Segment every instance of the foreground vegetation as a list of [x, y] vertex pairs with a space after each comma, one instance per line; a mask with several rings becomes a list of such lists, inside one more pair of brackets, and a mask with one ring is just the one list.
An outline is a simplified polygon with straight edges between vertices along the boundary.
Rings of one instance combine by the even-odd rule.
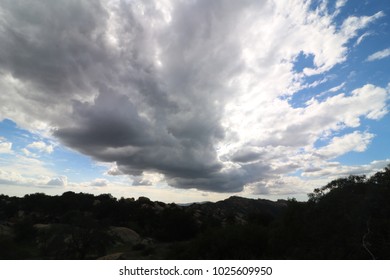
[[151, 201], [144, 197], [137, 199], [117, 199], [108, 194], [95, 196], [90, 194], [67, 192], [60, 196], [49, 196], [39, 193], [25, 196], [21, 198], [0, 195], [0, 259], [208, 259], [390, 259], [390, 166], [370, 177], [360, 176], [351, 176], [333, 181], [310, 194], [308, 202], [298, 202], [293, 199], [274, 202], [260, 199], [256, 200], [234, 197], [215, 203], [194, 204], [186, 206]]

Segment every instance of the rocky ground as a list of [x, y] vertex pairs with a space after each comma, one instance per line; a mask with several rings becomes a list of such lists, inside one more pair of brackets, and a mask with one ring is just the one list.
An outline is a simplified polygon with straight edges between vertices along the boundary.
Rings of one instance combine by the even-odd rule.
[[[2, 196], [0, 206], [0, 246], [16, 249], [13, 254], [3, 254], [3, 258], [52, 259], [156, 259], [173, 258], [171, 251], [187, 244], [206, 228], [230, 225], [244, 225], [256, 218], [268, 223], [275, 218], [286, 205], [284, 201], [275, 202], [264, 200], [256, 200], [234, 197], [215, 203], [208, 202], [184, 206], [151, 201], [147, 198], [117, 200], [109, 195], [95, 196], [84, 194], [66, 193], [61, 196], [52, 197], [41, 194], [35, 194], [20, 198]], [[49, 208], [58, 204], [64, 207]]]

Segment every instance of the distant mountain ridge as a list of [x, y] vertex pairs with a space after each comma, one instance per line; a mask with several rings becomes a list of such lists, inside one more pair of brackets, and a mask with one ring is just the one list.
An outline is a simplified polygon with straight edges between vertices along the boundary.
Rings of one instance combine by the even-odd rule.
[[287, 205], [285, 201], [280, 200], [276, 202], [264, 199], [253, 199], [236, 196], [232, 196], [227, 199], [215, 202], [209, 202], [200, 204], [196, 203], [190, 205], [187, 207], [201, 217], [210, 216], [225, 222], [228, 220], [233, 223], [245, 223], [251, 215], [261, 215], [270, 219], [276, 218]]

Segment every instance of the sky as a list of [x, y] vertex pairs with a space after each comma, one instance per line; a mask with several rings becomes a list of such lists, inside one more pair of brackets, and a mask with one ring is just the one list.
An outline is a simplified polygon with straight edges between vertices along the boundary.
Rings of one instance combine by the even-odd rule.
[[235, 195], [252, 198], [305, 200], [308, 193], [334, 179], [351, 175], [372, 174], [390, 164], [390, 117], [389, 110], [390, 88], [390, 6], [383, 0], [352, 1], [264, 0], [251, 1], [215, 0], [168, 1], [90, 0], [0, 0], [0, 193], [16, 196], [39, 192], [55, 195], [68, 191], [98, 194], [109, 193], [116, 197], [134, 197], [145, 196], [158, 201], [186, 203], [197, 201], [216, 201]]

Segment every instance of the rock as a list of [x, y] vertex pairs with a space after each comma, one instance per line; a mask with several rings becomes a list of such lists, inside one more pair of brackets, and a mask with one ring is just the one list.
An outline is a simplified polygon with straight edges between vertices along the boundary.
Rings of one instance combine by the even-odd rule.
[[120, 260], [124, 258], [122, 258], [123, 254], [124, 253], [114, 253], [112, 254], [111, 254], [98, 258], [98, 260]]
[[34, 224], [33, 227], [37, 230], [46, 230], [50, 229], [51, 225], [49, 224]]
[[0, 225], [0, 236], [11, 237], [13, 235], [11, 227], [4, 225]]
[[130, 229], [125, 227], [116, 227], [112, 226], [111, 228], [110, 226], [110, 233], [118, 238], [120, 242], [125, 243], [130, 243], [135, 244], [141, 241], [139, 234], [133, 230]]
[[145, 238], [141, 240], [140, 243], [141, 245], [148, 246], [154, 245], [155, 243], [154, 239], [150, 238]]

